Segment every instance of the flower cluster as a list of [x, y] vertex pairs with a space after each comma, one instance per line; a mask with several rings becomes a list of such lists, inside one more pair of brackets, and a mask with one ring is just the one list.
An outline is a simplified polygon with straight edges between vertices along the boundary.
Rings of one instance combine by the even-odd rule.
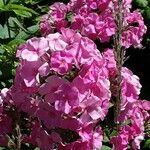
[[[2, 104], [6, 103], [12, 107], [15, 106], [21, 111], [26, 113], [34, 118], [38, 118], [38, 121], [34, 120], [31, 125], [31, 131], [30, 135], [24, 137], [23, 141], [27, 141], [32, 144], [37, 144], [42, 149], [53, 149], [57, 142], [59, 149], [68, 149], [68, 147], [76, 148], [82, 145], [84, 150], [100, 148], [102, 144], [102, 132], [100, 127], [96, 127], [96, 123], [100, 120], [104, 120], [105, 117], [108, 111], [110, 95], [108, 73], [104, 65], [104, 61], [94, 42], [70, 29], [64, 29], [62, 28], [60, 33], [49, 34], [46, 38], [32, 38], [18, 48], [17, 55], [20, 59], [20, 63], [18, 66], [15, 79], [14, 84], [8, 91], [2, 92]], [[60, 135], [68, 131], [77, 133], [77, 140], [71, 143], [64, 145], [69, 140], [67, 136], [64, 140]], [[40, 142], [45, 139], [43, 143]], [[45, 127], [48, 130], [44, 130]]]
[[[135, 75], [128, 69], [124, 67], [122, 69], [122, 85], [121, 83], [122, 88], [122, 92], [121, 111], [118, 120], [120, 123], [121, 121], [121, 126], [119, 134], [111, 139], [111, 143], [113, 144], [113, 149], [117, 149], [126, 150], [129, 144], [130, 145], [131, 144], [133, 149], [140, 149], [140, 143], [144, 138], [144, 122], [149, 120], [150, 116], [148, 112], [149, 109], [150, 111], [150, 102], [145, 100], [140, 100], [139, 97], [140, 92], [141, 88], [141, 84], [139, 82], [139, 78]], [[114, 89], [115, 84], [116, 64], [114, 57], [113, 51], [110, 49], [106, 49], [104, 53], [104, 58], [106, 63], [105, 63], [110, 73], [109, 73], [112, 83]], [[111, 90], [113, 96], [116, 94], [115, 91]]]
[[60, 31], [61, 27], [67, 27], [68, 21], [67, 23], [66, 17], [66, 13], [67, 15], [68, 10], [66, 5], [62, 3], [57, 2], [55, 3], [48, 8], [50, 9], [47, 15], [46, 13], [45, 15], [41, 17], [40, 30], [42, 35], [44, 36], [50, 34], [48, 33], [52, 33], [56, 30]]
[[[110, 0], [72, 0], [68, 4], [56, 3], [51, 6], [49, 12], [41, 18], [40, 26], [40, 30], [43, 37], [35, 37], [28, 40], [23, 44], [18, 47], [16, 57], [20, 60], [16, 72], [14, 83], [9, 89], [2, 89], [0, 93], [0, 145], [7, 146], [18, 130], [19, 127], [20, 134], [19, 136], [21, 145], [27, 143], [33, 146], [38, 146], [42, 150], [51, 150], [55, 149], [62, 150], [96, 150], [102, 148], [105, 130], [101, 124], [109, 115], [109, 108], [113, 107], [112, 97], [116, 97], [116, 62], [114, 56], [113, 49], [106, 48], [101, 54], [93, 40], [99, 39], [102, 42], [109, 42], [110, 39], [116, 32], [117, 27], [113, 13], [117, 6]], [[139, 82], [139, 78], [128, 69], [123, 67], [121, 72], [122, 78], [121, 88], [122, 92], [121, 110], [117, 121], [121, 122], [119, 133], [109, 139], [113, 149], [126, 150], [129, 144], [135, 150], [140, 148], [140, 143], [144, 138], [144, 124], [150, 117], [147, 110], [150, 110], [150, 102], [144, 100], [140, 100], [139, 97], [141, 86]], [[138, 11], [130, 12], [131, 4], [131, 0], [124, 0], [123, 3], [124, 23], [123, 21], [124, 29], [122, 32], [122, 46], [127, 48], [131, 46], [140, 46], [142, 37], [146, 30], [143, 19]], [[120, 144], [115, 144], [118, 140]]]
[[[114, 13], [117, 12], [118, 8], [117, 5], [116, 0], [112, 1], [108, 0], [71, 0], [67, 5], [60, 3], [56, 3], [50, 7], [50, 9], [49, 13], [43, 16], [41, 20], [40, 27], [42, 28], [40, 28], [42, 35], [45, 35], [55, 31], [55, 30], [60, 31], [61, 26], [62, 27], [69, 27], [80, 32], [83, 36], [86, 36], [93, 40], [99, 39], [101, 43], [108, 42], [109, 42], [111, 37], [116, 33], [116, 21], [114, 17]], [[144, 33], [146, 33], [146, 27], [144, 23], [143, 19], [139, 11], [130, 12], [132, 0], [123, 0], [123, 4], [122, 8], [123, 12], [123, 24], [122, 31], [123, 29], [122, 36], [122, 44], [125, 48], [129, 48], [131, 46], [137, 47], [141, 47], [141, 43]]]

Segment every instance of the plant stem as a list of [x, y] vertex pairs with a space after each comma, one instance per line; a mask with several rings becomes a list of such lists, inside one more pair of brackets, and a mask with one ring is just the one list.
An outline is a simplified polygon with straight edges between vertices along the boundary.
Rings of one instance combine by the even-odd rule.
[[11, 34], [10, 30], [9, 21], [8, 22], [9, 17], [6, 22], [8, 30], [8, 34], [9, 38], [11, 38]]
[[19, 124], [16, 124], [16, 127], [17, 137], [16, 141], [17, 139], [16, 146], [16, 150], [21, 150], [21, 133]]
[[[117, 83], [116, 88], [117, 86], [116, 93], [116, 98], [114, 106], [114, 113], [115, 119], [117, 130], [118, 131], [119, 131], [120, 123], [116, 120], [118, 120], [118, 117], [120, 113], [121, 107], [122, 94], [121, 89], [122, 76], [121, 73], [123, 62], [124, 57], [124, 53], [121, 45], [121, 37], [123, 25], [123, 21], [122, 4], [122, 0], [118, 0], [117, 2], [117, 6], [118, 6], [117, 10], [114, 9], [114, 15], [116, 22], [117, 27], [116, 27], [117, 29], [115, 30], [117, 30], [115, 35], [114, 36], [114, 52], [116, 63], [116, 82], [117, 80], [116, 85]], [[115, 6], [114, 7], [115, 9]]]
[[16, 150], [21, 150], [21, 136], [20, 123], [20, 115], [18, 111], [15, 113], [17, 113], [16, 116], [17, 114], [16, 121]]

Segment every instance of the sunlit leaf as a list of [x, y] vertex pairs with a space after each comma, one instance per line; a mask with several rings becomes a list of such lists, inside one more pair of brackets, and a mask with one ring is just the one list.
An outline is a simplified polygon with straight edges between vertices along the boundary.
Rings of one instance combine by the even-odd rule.
[[0, 0], [0, 6], [3, 6], [4, 5], [3, 0]]
[[31, 9], [21, 5], [13, 4], [8, 4], [6, 5], [0, 5], [0, 10], [3, 11], [9, 11], [7, 12], [12, 11], [14, 12], [18, 15], [24, 17], [30, 17], [33, 15], [31, 14], [36, 14], [37, 16], [38, 13]]

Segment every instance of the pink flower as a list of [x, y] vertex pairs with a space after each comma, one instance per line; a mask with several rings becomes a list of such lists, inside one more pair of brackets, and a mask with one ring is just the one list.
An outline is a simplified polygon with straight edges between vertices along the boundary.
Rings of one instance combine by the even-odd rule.
[[62, 38], [67, 44], [68, 42], [68, 45], [73, 44], [76, 42], [78, 42], [79, 44], [81, 37], [81, 35], [80, 34], [75, 32], [74, 30], [67, 28], [61, 28]]
[[128, 69], [127, 68], [123, 68], [122, 71], [123, 80], [122, 83], [122, 92], [123, 98], [125, 101], [124, 100], [122, 105], [126, 105], [125, 103], [131, 102], [131, 103], [137, 100], [140, 93], [141, 87], [142, 87], [139, 81], [139, 78], [135, 75]]
[[12, 133], [12, 119], [5, 114], [0, 114], [0, 145], [3, 146], [7, 146], [8, 144], [8, 139], [7, 135], [11, 133]]
[[40, 84], [39, 78], [39, 74], [38, 70], [42, 64], [42, 62], [40, 61], [35, 61], [37, 62], [33, 61], [33, 62], [22, 61], [20, 66], [18, 66], [18, 72], [16, 73], [20, 74], [20, 76], [24, 82], [27, 88], [28, 87], [33, 87], [38, 86], [39, 82]]
[[79, 106], [78, 91], [76, 87], [71, 87], [71, 86], [67, 84], [63, 84], [65, 85], [60, 86], [56, 92], [55, 93], [55, 97], [54, 95], [55, 100], [52, 101], [55, 101], [55, 109], [59, 111], [63, 112], [67, 114], [71, 112], [71, 110], [72, 112], [74, 108]]
[[102, 146], [102, 141], [103, 139], [102, 132], [101, 128], [96, 128], [94, 132], [93, 129], [93, 128], [92, 124], [84, 124], [83, 127], [79, 130], [79, 134], [81, 137], [81, 139], [83, 142], [87, 142], [90, 148], [91, 149], [96, 150], [97, 148], [101, 148]]
[[[142, 16], [141, 15], [138, 11], [134, 11], [133, 13], [128, 12], [125, 16], [124, 23], [124, 30], [122, 34], [122, 45], [127, 48], [129, 48], [132, 44], [135, 47], [141, 47], [141, 44], [140, 44], [142, 40], [143, 35], [146, 33], [147, 29], [145, 25], [144, 26], [144, 21]], [[133, 25], [136, 24], [138, 25]]]
[[62, 27], [67, 27], [68, 22], [66, 20], [66, 15], [68, 11], [67, 6], [65, 4], [58, 2], [57, 2], [55, 3], [52, 5], [51, 5], [49, 9], [50, 9], [49, 13], [44, 15], [41, 17], [40, 26], [40, 31], [43, 36], [45, 36], [49, 34], [50, 33], [54, 32], [54, 31], [56, 28], [59, 32]]
[[105, 67], [108, 69], [110, 78], [115, 78], [116, 74], [116, 62], [114, 56], [114, 52], [113, 51], [115, 50], [111, 49], [105, 49], [103, 53], [104, 63], [105, 61]]
[[28, 61], [37, 61], [39, 57], [40, 57], [44, 54], [46, 53], [46, 52], [49, 48], [48, 42], [46, 38], [42, 37], [43, 38], [33, 38], [29, 40], [24, 44], [18, 47], [17, 53], [16, 56]]
[[49, 42], [49, 47], [52, 52], [55, 51], [61, 51], [65, 50], [65, 49], [68, 44], [62, 39], [60, 34], [58, 33], [54, 33], [56, 34], [49, 34], [47, 37], [47, 38]]
[[42, 16], [40, 22], [40, 32], [42, 36], [44, 36], [48, 35], [48, 34], [53, 32], [53, 29], [51, 25], [52, 20], [49, 19], [49, 14], [46, 14]]
[[45, 83], [42, 85], [41, 86], [39, 89], [39, 92], [41, 95], [52, 94], [56, 91], [57, 91], [58, 87], [64, 84], [70, 83], [68, 81], [59, 77], [55, 75], [51, 75], [53, 76], [48, 77]]
[[55, 144], [56, 143], [61, 142], [61, 138], [60, 137], [57, 133], [53, 132], [50, 134], [47, 133], [46, 130], [43, 129], [38, 122], [36, 122], [36, 121], [32, 123], [32, 125], [31, 130], [32, 128], [31, 134], [28, 138], [27, 135], [24, 140], [25, 142], [30, 143], [34, 145], [38, 145], [39, 146], [41, 150], [53, 149]]
[[71, 69], [72, 67], [73, 57], [71, 53], [64, 51], [60, 51], [52, 53], [50, 67], [51, 65], [51, 69], [58, 73], [63, 75], [64, 74], [68, 73]]
[[112, 137], [111, 142], [113, 145], [113, 150], [117, 150], [115, 149], [120, 150], [127, 150], [129, 143], [128, 139], [129, 141], [129, 137], [131, 133], [130, 129], [127, 125], [126, 127], [122, 128], [122, 130], [120, 131], [118, 136]]
[[101, 13], [100, 17], [99, 21], [100, 20], [97, 25], [96, 28], [98, 32], [98, 36], [101, 42], [108, 42], [111, 36], [115, 34], [116, 30], [116, 25], [114, 19], [112, 15], [112, 11], [110, 9], [106, 9], [105, 11]]
[[50, 104], [42, 102], [40, 102], [39, 105], [38, 109], [39, 108], [36, 113], [36, 115], [42, 122], [43, 120], [44, 125], [49, 129], [53, 128], [54, 127], [61, 127], [61, 113], [55, 110], [55, 108], [50, 105]]
[[90, 148], [87, 142], [82, 142], [81, 140], [77, 140], [79, 141], [76, 141], [70, 144], [60, 144], [58, 148], [58, 150], [78, 150], [76, 149], [85, 150], [89, 150]]
[[[114, 6], [110, 0], [72, 0], [67, 5], [59, 2], [50, 6], [48, 14], [42, 16], [40, 23], [40, 28], [41, 34], [46, 37], [28, 39], [30, 40], [18, 47], [16, 56], [21, 59], [17, 68], [14, 83], [10, 89], [3, 89], [0, 94], [0, 145], [5, 145], [8, 143], [7, 134], [13, 137], [12, 127], [15, 127], [14, 120], [7, 116], [12, 111], [19, 112], [21, 121], [23, 116], [23, 125], [25, 132], [22, 129], [21, 123], [22, 142], [31, 144], [37, 146], [42, 150], [54, 149], [63, 150], [96, 150], [102, 148], [103, 134], [101, 127], [98, 124], [106, 118], [110, 106], [111, 98], [115, 97], [117, 88], [116, 79], [116, 64], [113, 49], [105, 49], [102, 56], [100, 52], [103, 48], [102, 43], [108, 42], [116, 32], [116, 23], [113, 12], [118, 10], [117, 0], [114, 0]], [[150, 117], [148, 110], [150, 110], [150, 102], [138, 100], [141, 88], [138, 77], [132, 73], [129, 69], [122, 67], [121, 72], [122, 79], [121, 86], [122, 97], [121, 102], [121, 108], [119, 116], [116, 121], [121, 123], [118, 134], [110, 139], [114, 149], [126, 150], [130, 144], [133, 149], [140, 149], [140, 143], [144, 136], [144, 124]], [[123, 0], [122, 12], [124, 17], [122, 36], [122, 46], [127, 48], [131, 46], [140, 46], [143, 35], [146, 31], [142, 16], [138, 11], [130, 12], [131, 4], [131, 0]], [[97, 39], [101, 42], [97, 45]], [[70, 18], [68, 20], [68, 14]]]

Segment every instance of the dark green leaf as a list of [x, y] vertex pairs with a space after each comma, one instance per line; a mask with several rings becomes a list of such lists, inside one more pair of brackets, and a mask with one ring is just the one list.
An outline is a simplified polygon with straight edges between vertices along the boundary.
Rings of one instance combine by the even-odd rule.
[[150, 147], [150, 139], [149, 139], [145, 142], [144, 147], [145, 148], [149, 149]]
[[135, 0], [135, 1], [139, 7], [144, 7], [148, 6], [148, 1], [146, 0]]
[[147, 20], [150, 20], [150, 7], [146, 7], [144, 13], [145, 16]]
[[0, 77], [2, 75], [2, 71], [0, 69]]
[[[0, 82], [3, 87], [6, 87], [6, 84], [5, 83], [1, 81], [2, 82]], [[0, 150], [4, 150], [4, 148], [1, 148]]]
[[17, 18], [13, 17], [12, 16], [12, 21], [20, 28], [24, 31], [27, 32], [28, 32], [27, 29], [24, 28], [22, 24], [21, 24]]

